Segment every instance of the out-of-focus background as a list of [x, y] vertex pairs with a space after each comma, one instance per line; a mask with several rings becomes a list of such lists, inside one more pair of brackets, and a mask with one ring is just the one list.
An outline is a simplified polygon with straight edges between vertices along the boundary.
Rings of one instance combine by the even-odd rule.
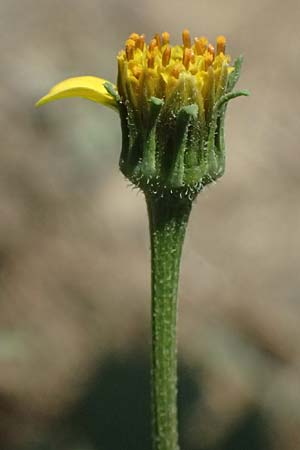
[[36, 110], [33, 104], [55, 83], [70, 76], [88, 74], [116, 80], [116, 54], [131, 31], [143, 33], [150, 39], [155, 32], [170, 31], [174, 43], [180, 40], [182, 28], [188, 27], [193, 35], [205, 34], [212, 40], [221, 33], [228, 37], [228, 49], [233, 56], [246, 55], [239, 87], [250, 89], [252, 96], [230, 102], [226, 122], [227, 170], [223, 179], [203, 192], [195, 203], [184, 250], [180, 296], [179, 343], [180, 365], [180, 422], [183, 450], [300, 450], [300, 233], [299, 72], [299, 4], [297, 0], [256, 0], [251, 2], [239, 0], [146, 1], [93, 0], [0, 0], [0, 7], [0, 339], [0, 450], [150, 450], [149, 429], [149, 351], [150, 347], [149, 248], [146, 213], [143, 196], [130, 188], [118, 171], [120, 144], [119, 120], [114, 112], [80, 99], [61, 101]]

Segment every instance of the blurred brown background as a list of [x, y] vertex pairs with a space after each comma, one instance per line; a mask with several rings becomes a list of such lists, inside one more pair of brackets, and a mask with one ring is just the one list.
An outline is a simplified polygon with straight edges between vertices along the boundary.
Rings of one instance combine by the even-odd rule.
[[300, 312], [299, 240], [300, 220], [299, 194], [300, 182], [299, 125], [299, 31], [300, 9], [298, 0], [225, 1], [209, 0], [182, 2], [95, 0], [0, 0], [0, 134], [0, 450], [150, 450], [148, 398], [149, 323], [149, 248], [146, 214], [143, 196], [128, 187], [117, 168], [120, 146], [119, 119], [114, 112], [80, 99], [63, 101], [35, 110], [34, 103], [55, 83], [67, 77], [86, 74], [97, 75], [114, 81], [116, 76], [116, 54], [131, 31], [145, 33], [149, 39], [155, 32], [169, 31], [175, 42], [179, 40], [183, 28], [188, 27], [193, 35], [205, 34], [212, 40], [220, 33], [227, 35], [231, 55], [245, 54], [245, 62], [239, 87], [251, 89], [251, 97], [234, 100], [228, 108], [226, 134], [228, 155], [226, 174], [222, 180], [202, 193], [195, 204], [185, 245], [181, 284], [179, 334], [180, 350], [180, 418], [183, 450], [300, 450]]

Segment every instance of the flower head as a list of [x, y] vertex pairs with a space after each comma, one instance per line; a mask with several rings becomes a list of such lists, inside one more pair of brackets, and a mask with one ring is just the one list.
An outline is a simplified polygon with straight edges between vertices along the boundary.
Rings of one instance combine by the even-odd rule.
[[224, 120], [227, 102], [240, 95], [248, 95], [246, 91], [233, 92], [233, 88], [238, 80], [242, 59], [238, 58], [233, 66], [230, 62], [230, 56], [226, 54], [226, 40], [224, 36], [219, 36], [214, 47], [204, 36], [192, 40], [188, 29], [182, 32], [182, 45], [171, 46], [169, 33], [156, 34], [147, 45], [143, 34], [132, 33], [117, 56], [118, 64], [117, 86], [100, 78], [90, 76], [71, 78], [56, 85], [37, 104], [38, 106], [59, 98], [79, 96], [98, 102], [115, 109], [120, 114], [123, 138], [120, 162], [120, 169], [129, 180], [146, 192], [151, 192], [156, 195], [176, 194], [194, 197], [205, 185], [223, 175], [225, 162], [224, 129]]

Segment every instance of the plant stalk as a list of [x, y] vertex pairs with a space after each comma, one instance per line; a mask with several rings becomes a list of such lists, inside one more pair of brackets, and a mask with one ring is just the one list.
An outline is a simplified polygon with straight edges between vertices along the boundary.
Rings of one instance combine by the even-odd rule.
[[178, 435], [177, 390], [177, 299], [181, 254], [186, 228], [192, 205], [191, 200], [168, 197], [159, 198], [146, 194], [149, 220], [151, 245], [152, 324], [152, 346], [151, 379], [152, 431], [153, 450], [179, 450]]

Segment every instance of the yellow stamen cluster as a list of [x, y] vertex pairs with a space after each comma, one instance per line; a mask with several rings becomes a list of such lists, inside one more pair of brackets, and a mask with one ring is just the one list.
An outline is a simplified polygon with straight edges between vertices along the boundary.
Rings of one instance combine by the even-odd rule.
[[118, 88], [120, 96], [137, 104], [142, 99], [148, 99], [152, 96], [166, 98], [170, 95], [182, 76], [192, 76], [199, 91], [205, 94], [210, 72], [213, 74], [216, 91], [221, 77], [221, 71], [225, 64], [229, 74], [234, 68], [229, 66], [230, 58], [225, 52], [226, 40], [224, 36], [218, 36], [216, 43], [216, 48], [208, 42], [207, 37], [196, 37], [193, 43], [189, 31], [185, 29], [182, 34], [183, 45], [170, 46], [170, 33], [155, 34], [149, 44], [145, 44], [145, 36], [132, 32], [125, 44], [125, 50], [120, 51], [118, 56], [119, 70]]

